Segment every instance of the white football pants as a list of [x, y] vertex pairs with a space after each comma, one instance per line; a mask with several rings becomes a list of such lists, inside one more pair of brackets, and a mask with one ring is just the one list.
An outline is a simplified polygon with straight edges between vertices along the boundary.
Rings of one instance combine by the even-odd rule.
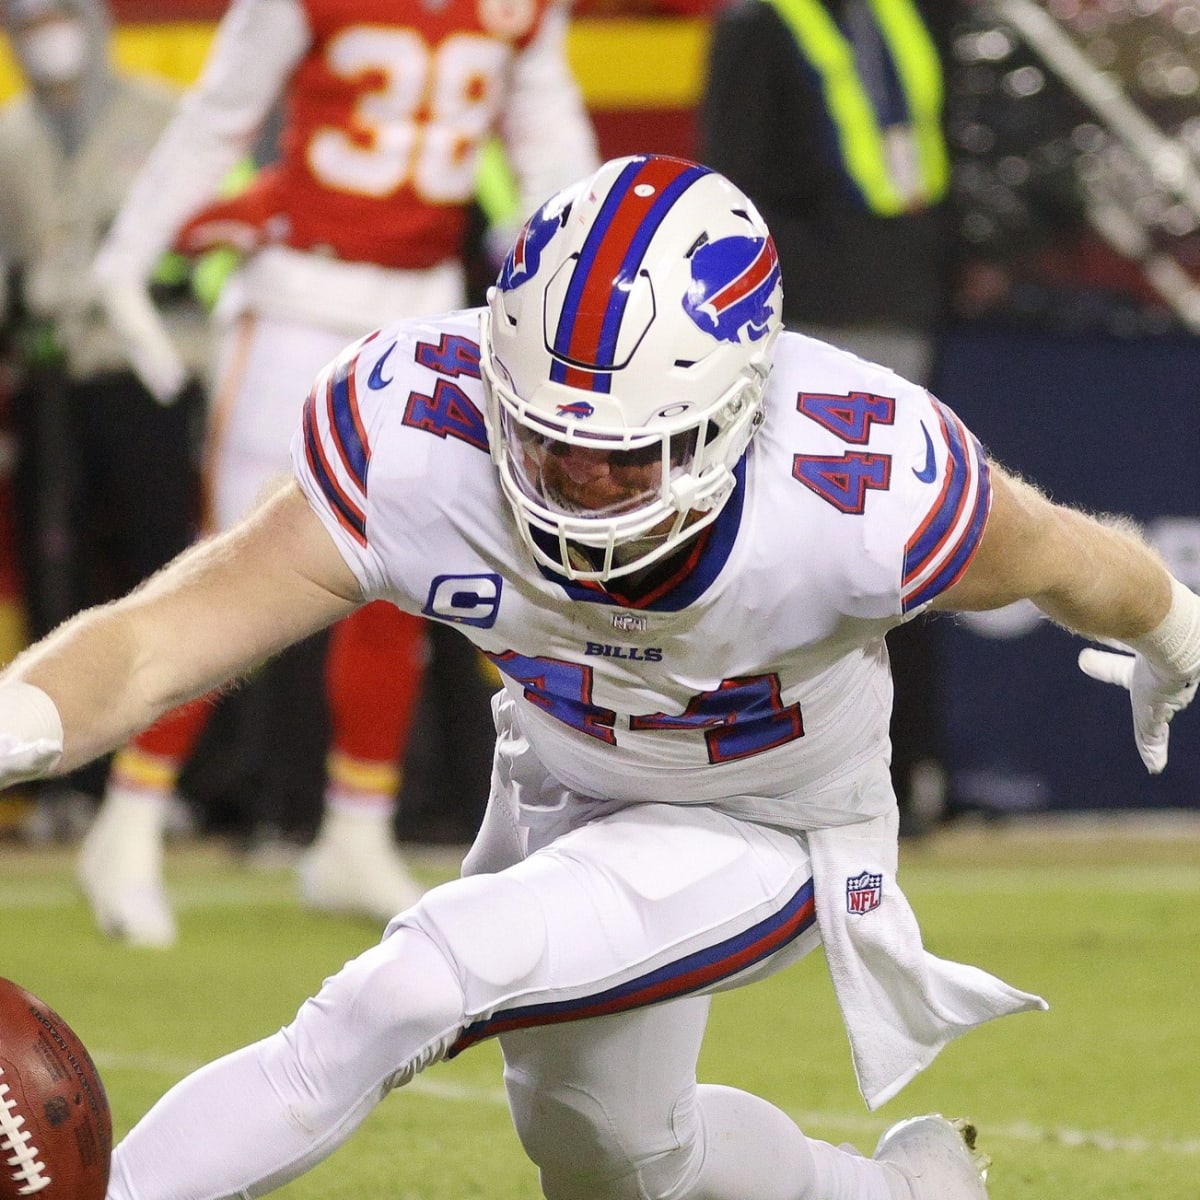
[[750, 824], [703, 807], [647, 805], [618, 812], [573, 830], [502, 871], [445, 883], [393, 921], [383, 941], [346, 965], [278, 1033], [203, 1068], [171, 1089], [116, 1148], [108, 1200], [200, 1200], [259, 1195], [288, 1181], [335, 1150], [388, 1091], [443, 1056], [495, 1031], [501, 1034], [511, 1106], [519, 1137], [539, 1169], [548, 1200], [910, 1200], [895, 1170], [806, 1138], [784, 1114], [759, 1098], [729, 1089], [697, 1086], [695, 1071], [711, 993], [802, 958], [818, 941], [804, 836]]
[[209, 504], [206, 516], [213, 531], [228, 529], [253, 509], [271, 487], [291, 475], [290, 447], [293, 434], [299, 426], [304, 405], [317, 374], [354, 339], [343, 334], [296, 321], [246, 314], [222, 332], [218, 348], [218, 365], [209, 420], [205, 464], [205, 478]]

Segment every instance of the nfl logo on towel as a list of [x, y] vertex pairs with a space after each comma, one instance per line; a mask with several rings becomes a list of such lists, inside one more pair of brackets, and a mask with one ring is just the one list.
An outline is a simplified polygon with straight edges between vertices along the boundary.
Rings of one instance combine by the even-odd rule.
[[858, 875], [847, 879], [846, 888], [847, 911], [852, 915], [861, 915], [878, 908], [882, 898], [882, 874], [875, 874], [865, 871]]

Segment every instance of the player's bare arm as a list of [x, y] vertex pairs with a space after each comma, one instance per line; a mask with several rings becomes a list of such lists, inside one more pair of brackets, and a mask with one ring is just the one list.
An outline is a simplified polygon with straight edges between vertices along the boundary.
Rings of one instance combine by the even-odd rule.
[[963, 578], [934, 601], [933, 607], [944, 610], [975, 611], [992, 609], [1027, 597], [1054, 620], [1081, 634], [1126, 641], [1151, 631], [1166, 615], [1171, 599], [1170, 576], [1156, 554], [1126, 521], [1099, 519], [1052, 502], [1041, 491], [991, 463], [992, 508], [979, 550]]
[[77, 616], [22, 656], [0, 677], [0, 705], [12, 684], [32, 685], [47, 694], [59, 712], [64, 736], [62, 756], [54, 770], [67, 771], [110, 749], [172, 707], [236, 677], [289, 644], [336, 620], [362, 602], [358, 584], [297, 485], [291, 481], [236, 529], [195, 546], [124, 599]]

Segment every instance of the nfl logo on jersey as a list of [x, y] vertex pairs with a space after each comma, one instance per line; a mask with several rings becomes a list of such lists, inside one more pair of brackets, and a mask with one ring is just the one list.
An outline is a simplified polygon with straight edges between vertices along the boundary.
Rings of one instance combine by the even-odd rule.
[[846, 888], [847, 911], [852, 915], [862, 915], [879, 907], [882, 899], [882, 874], [875, 874], [865, 871], [858, 875], [847, 879]]
[[612, 613], [612, 624], [615, 629], [628, 632], [645, 632], [648, 626], [647, 617], [636, 614], [626, 612]]

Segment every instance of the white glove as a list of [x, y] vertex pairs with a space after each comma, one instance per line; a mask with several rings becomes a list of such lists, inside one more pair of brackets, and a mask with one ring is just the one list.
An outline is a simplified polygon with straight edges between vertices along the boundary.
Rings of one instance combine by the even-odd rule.
[[104, 309], [113, 328], [123, 341], [133, 369], [152, 396], [165, 407], [173, 404], [185, 386], [187, 373], [181, 357], [145, 287], [138, 283], [126, 280], [101, 280], [97, 286], [97, 298]]
[[1148, 771], [1153, 774], [1161, 773], [1167, 763], [1168, 730], [1170, 719], [1191, 702], [1197, 691], [1197, 682], [1166, 678], [1158, 673], [1143, 655], [1119, 653], [1089, 648], [1081, 651], [1078, 660], [1080, 668], [1092, 678], [1124, 687], [1130, 691], [1135, 740], [1139, 754]]
[[59, 711], [50, 696], [39, 688], [25, 683], [17, 683], [0, 686], [0, 788], [47, 774], [57, 765], [63, 753], [64, 735]]

